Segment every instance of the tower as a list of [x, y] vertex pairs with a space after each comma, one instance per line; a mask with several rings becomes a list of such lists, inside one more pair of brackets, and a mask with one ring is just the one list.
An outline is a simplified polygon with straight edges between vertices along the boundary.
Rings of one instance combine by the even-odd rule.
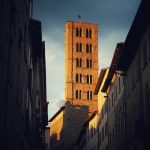
[[87, 23], [79, 22], [68, 21], [67, 23], [66, 21], [65, 43], [65, 99], [75, 106], [87, 106], [89, 114], [92, 113], [98, 109], [97, 96], [93, 94], [98, 78], [98, 25], [96, 24]]

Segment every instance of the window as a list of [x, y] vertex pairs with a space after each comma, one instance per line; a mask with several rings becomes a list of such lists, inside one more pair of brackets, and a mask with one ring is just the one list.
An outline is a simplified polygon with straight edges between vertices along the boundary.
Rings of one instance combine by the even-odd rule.
[[79, 45], [80, 44], [76, 43], [76, 52], [80, 51], [79, 50]]
[[76, 29], [76, 35], [78, 38], [79, 35], [79, 31], [77, 27]]
[[76, 58], [76, 67], [82, 67], [82, 59], [80, 58], [81, 59]]
[[76, 82], [79, 83], [79, 82], [82, 83], [82, 74], [76, 74]]
[[87, 98], [88, 100], [92, 100], [92, 91], [87, 91]]
[[80, 37], [82, 37], [82, 29], [80, 27], [79, 34], [80, 32]]
[[76, 67], [79, 67], [79, 60], [80, 59], [76, 58]]
[[92, 59], [88, 60], [89, 59], [86, 60], [87, 68], [92, 68]]
[[81, 90], [76, 90], [76, 99], [81, 99]]
[[80, 42], [80, 52], [82, 52], [82, 44]]
[[89, 36], [91, 39], [92, 35], [92, 31], [93, 30], [89, 29]]
[[82, 67], [82, 59], [80, 57], [80, 67]]
[[88, 45], [90, 44], [86, 44], [86, 53], [92, 53], [92, 44]]
[[87, 84], [92, 84], [92, 75], [87, 75]]
[[90, 43], [90, 51], [88, 52], [92, 53], [92, 45]]
[[76, 43], [76, 52], [82, 52], [82, 43]]
[[82, 29], [80, 28], [76, 28], [76, 36], [78, 37], [82, 37]]
[[82, 83], [82, 74], [80, 74], [80, 78], [78, 79], [80, 79], [80, 83]]
[[90, 45], [86, 44], [86, 53], [89, 53], [89, 46]]
[[92, 30], [90, 29], [86, 29], [86, 38], [89, 38], [87, 37], [91, 38], [92, 36]]
[[86, 29], [86, 38], [88, 38], [88, 29]]

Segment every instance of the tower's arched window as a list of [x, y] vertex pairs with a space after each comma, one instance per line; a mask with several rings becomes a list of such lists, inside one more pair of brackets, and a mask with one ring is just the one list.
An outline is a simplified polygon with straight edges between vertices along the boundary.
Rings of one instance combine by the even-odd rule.
[[76, 28], [76, 35], [78, 38], [79, 34], [79, 30], [80, 29]]
[[80, 74], [80, 83], [82, 83], [82, 74]]
[[79, 78], [77, 73], [76, 75], [76, 80], [77, 84], [79, 82]]
[[89, 46], [90, 45], [86, 44], [86, 53], [89, 53]]
[[82, 37], [82, 31], [81, 27], [79, 31], [80, 33], [80, 37]]
[[82, 52], [82, 44], [80, 42], [80, 52]]
[[79, 67], [79, 60], [80, 59], [76, 58], [76, 67]]
[[79, 99], [81, 99], [81, 89], [79, 92]]
[[89, 60], [87, 58], [86, 63], [87, 68], [89, 68]]
[[92, 31], [93, 30], [89, 29], [89, 36], [91, 39], [92, 35]]
[[79, 51], [78, 46], [79, 48], [79, 44], [77, 43], [76, 43], [76, 51], [78, 52]]
[[78, 90], [76, 90], [76, 99], [78, 99]]
[[82, 67], [82, 59], [80, 57], [80, 67]]
[[92, 45], [90, 44], [89, 52], [92, 53]]
[[88, 29], [86, 29], [86, 38], [88, 38]]
[[92, 60], [90, 58], [89, 67], [90, 68], [92, 68]]

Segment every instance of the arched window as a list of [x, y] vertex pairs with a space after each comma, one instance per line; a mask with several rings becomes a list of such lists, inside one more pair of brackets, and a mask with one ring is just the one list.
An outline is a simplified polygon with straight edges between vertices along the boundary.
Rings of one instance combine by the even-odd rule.
[[77, 27], [76, 29], [76, 35], [78, 38], [79, 35], [79, 31]]
[[80, 74], [80, 83], [82, 83], [82, 74]]
[[76, 43], [76, 51], [78, 52], [79, 51], [78, 46], [79, 48], [79, 44], [77, 43]]
[[80, 52], [82, 52], [82, 44], [80, 42]]
[[88, 29], [86, 29], [86, 38], [88, 38]]
[[89, 82], [89, 75], [87, 75], [87, 85]]
[[90, 45], [86, 44], [86, 53], [89, 53], [89, 46]]
[[80, 27], [80, 37], [82, 37], [82, 29]]
[[80, 57], [80, 67], [82, 67], [82, 59]]
[[89, 67], [90, 68], [92, 68], [92, 60], [90, 58]]
[[76, 90], [76, 99], [81, 99], [81, 90]]
[[76, 90], [76, 99], [78, 99], [78, 90]]
[[79, 99], [81, 99], [81, 89], [79, 92]]
[[76, 75], [76, 80], [77, 84], [79, 82], [79, 78], [77, 73]]
[[90, 47], [89, 50], [90, 48], [89, 52], [92, 53], [92, 45], [90, 43]]
[[88, 69], [89, 67], [89, 60], [87, 58], [86, 63]]
[[76, 67], [79, 67], [79, 60], [80, 59], [76, 58]]
[[90, 84], [92, 84], [92, 75], [90, 75]]
[[89, 36], [91, 39], [92, 35], [92, 31], [93, 30], [89, 29]]

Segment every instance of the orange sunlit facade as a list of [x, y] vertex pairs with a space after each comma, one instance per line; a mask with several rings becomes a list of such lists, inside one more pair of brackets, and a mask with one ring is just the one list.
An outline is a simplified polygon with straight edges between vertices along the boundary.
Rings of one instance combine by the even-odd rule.
[[71, 104], [80, 106], [83, 105], [88, 106], [89, 110], [89, 113], [91, 113], [98, 109], [97, 102], [97, 96], [93, 94], [98, 78], [98, 26], [97, 24], [93, 24], [80, 22], [75, 22], [69, 21], [66, 23], [65, 44], [65, 49], [66, 47], [65, 56], [65, 99], [71, 103]]

